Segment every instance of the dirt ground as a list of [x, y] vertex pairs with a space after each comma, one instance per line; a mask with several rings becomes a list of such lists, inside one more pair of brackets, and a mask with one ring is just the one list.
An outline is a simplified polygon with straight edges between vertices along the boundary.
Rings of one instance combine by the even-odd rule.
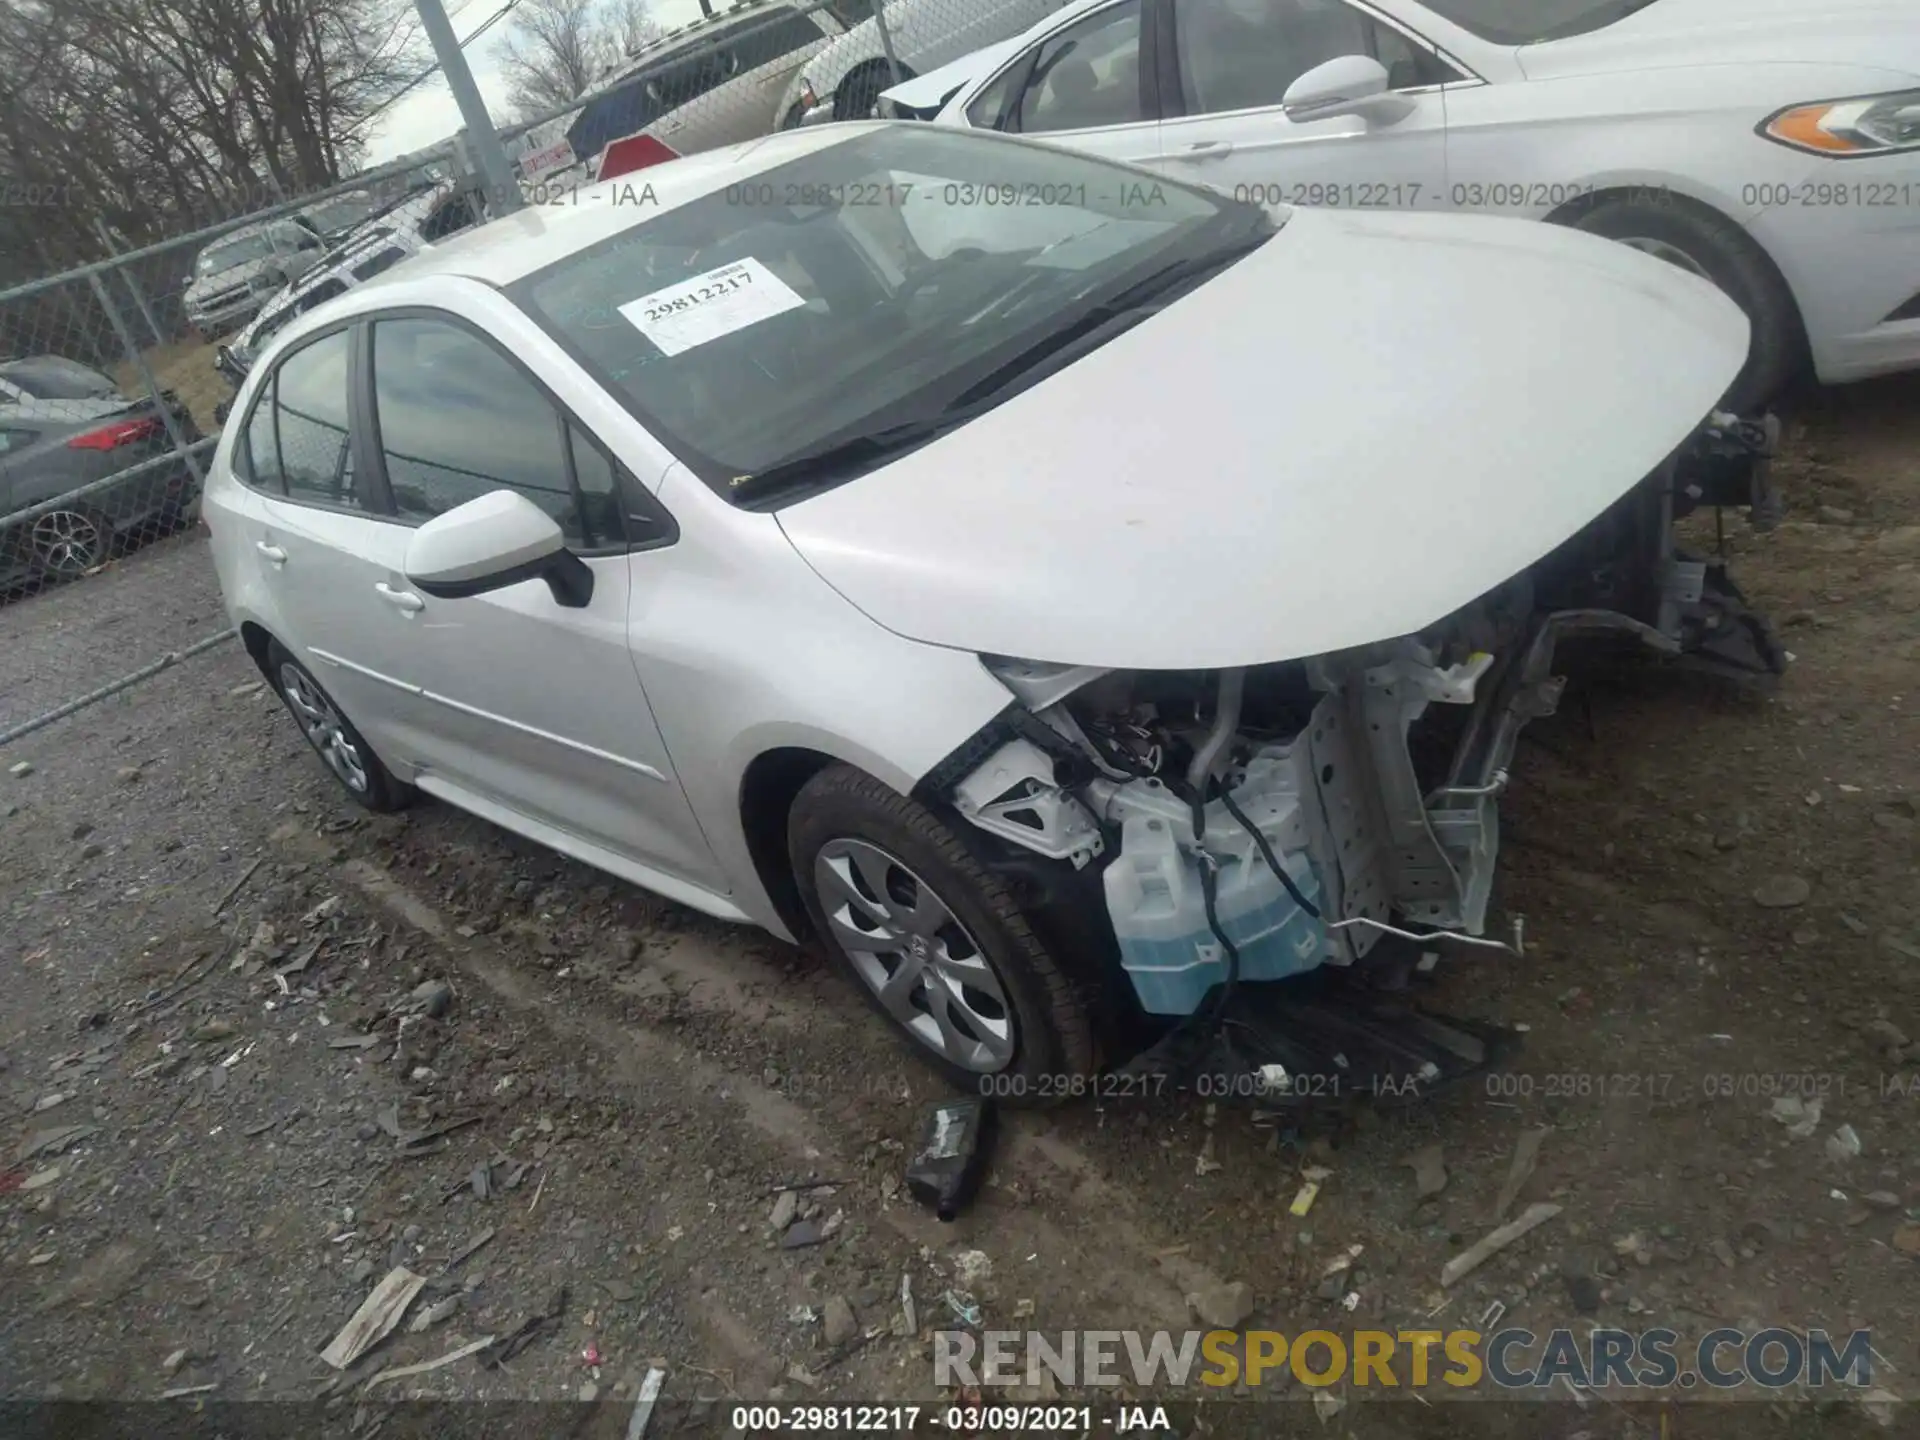
[[[172, 390], [183, 400], [204, 435], [218, 435], [220, 427], [214, 413], [219, 403], [232, 397], [233, 387], [213, 366], [217, 345], [237, 337], [238, 331], [215, 340], [188, 338], [164, 347], [148, 349], [143, 358], [157, 386]], [[141, 394], [147, 389], [137, 370], [131, 364], [117, 367], [114, 378], [128, 394]]]
[[[1508, 1324], [1872, 1329], [1879, 1404], [1801, 1407], [1823, 1427], [1910, 1425], [1894, 1398], [1920, 1394], [1920, 1045], [1920, 724], [1920, 383], [1908, 380], [1810, 396], [1791, 419], [1787, 523], [1765, 537], [1730, 524], [1738, 576], [1796, 657], [1778, 697], [1755, 700], [1662, 674], [1587, 690], [1528, 732], [1515, 769], [1498, 904], [1525, 919], [1526, 954], [1444, 961], [1437, 1004], [1528, 1029], [1526, 1050], [1501, 1072], [1422, 1102], [1294, 1125], [1189, 1097], [1092, 1102], [1008, 1118], [983, 1198], [951, 1226], [917, 1208], [900, 1186], [904, 1153], [940, 1088], [812, 957], [664, 903], [440, 805], [369, 819], [340, 798], [237, 645], [223, 646], [0, 751], [0, 838], [0, 1098], [15, 1114], [0, 1160], [0, 1398], [302, 1400], [368, 1434], [373, 1406], [410, 1396], [552, 1402], [571, 1432], [621, 1435], [641, 1376], [661, 1364], [678, 1424], [724, 1430], [734, 1401], [936, 1401], [926, 1334], [971, 1300], [990, 1327], [1187, 1329], [1190, 1296], [1230, 1281], [1252, 1289], [1251, 1327], [1477, 1327], [1497, 1300]], [[0, 610], [0, 704], [45, 699], [48, 636], [113, 648], [93, 683], [218, 625], [200, 540], [189, 535], [130, 558], [122, 570]], [[1256, 1433], [1414, 1434], [1449, 1404], [1339, 1388], [1340, 1413], [1296, 1384], [1264, 1387]], [[1551, 1126], [1510, 1214], [1547, 1200], [1561, 1212], [1446, 1291], [1442, 1264], [1487, 1231], [1519, 1137]], [[426, 1278], [404, 1324], [342, 1377], [319, 1353], [394, 1266]], [[1610, 1435], [1613, 1401], [1563, 1392], [1516, 1433]], [[374, 1377], [534, 1323], [528, 1343], [499, 1367], [490, 1351], [367, 1387]], [[1447, 1181], [1422, 1199], [1410, 1158], [1437, 1144]], [[1769, 1112], [1786, 1096], [1823, 1102], [1803, 1135]], [[775, 1208], [828, 1232], [817, 1245], [783, 1246]], [[1288, 1213], [1305, 1166], [1332, 1171], [1305, 1217]], [[896, 1333], [906, 1276], [922, 1334]]]

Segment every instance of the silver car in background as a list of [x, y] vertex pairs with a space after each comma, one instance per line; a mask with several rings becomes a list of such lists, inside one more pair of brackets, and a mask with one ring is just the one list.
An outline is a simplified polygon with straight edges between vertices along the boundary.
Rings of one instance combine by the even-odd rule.
[[250, 320], [264, 303], [294, 278], [311, 268], [326, 248], [322, 235], [310, 224], [296, 217], [246, 227], [224, 236], [202, 249], [185, 281], [184, 303], [188, 320], [198, 332], [210, 336], [228, 331]]

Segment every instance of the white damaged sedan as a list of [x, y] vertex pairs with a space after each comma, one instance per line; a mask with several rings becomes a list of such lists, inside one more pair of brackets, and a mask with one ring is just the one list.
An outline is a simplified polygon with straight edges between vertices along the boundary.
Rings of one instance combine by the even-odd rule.
[[1711, 411], [1747, 352], [1747, 320], [1714, 286], [1644, 255], [1577, 232], [1490, 219], [1271, 210], [1035, 143], [921, 125], [850, 123], [711, 152], [471, 231], [294, 322], [247, 375], [210, 473], [204, 511], [227, 604], [253, 656], [351, 797], [382, 810], [423, 791], [705, 913], [814, 941], [923, 1056], [960, 1082], [1031, 1100], [1128, 1056], [1158, 1073], [1220, 1052], [1270, 1092], [1326, 1054], [1393, 1082], [1470, 1072], [1502, 1037], [1479, 1026], [1382, 1008], [1356, 983], [1448, 937], [1485, 945], [1498, 802], [1519, 727], [1554, 708], [1556, 646], [1592, 635], [1764, 679], [1782, 657], [1718, 566], [1675, 550], [1673, 518], [1699, 505], [1765, 505], [1767, 428]]

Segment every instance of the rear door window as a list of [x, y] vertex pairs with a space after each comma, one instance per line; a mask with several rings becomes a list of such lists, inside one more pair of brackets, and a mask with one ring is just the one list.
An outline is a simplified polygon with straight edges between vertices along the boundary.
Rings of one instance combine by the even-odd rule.
[[351, 348], [350, 331], [342, 329], [320, 337], [286, 356], [261, 394], [244, 430], [245, 476], [259, 488], [297, 501], [351, 509], [364, 508], [355, 492], [352, 449], [348, 442], [348, 377]]

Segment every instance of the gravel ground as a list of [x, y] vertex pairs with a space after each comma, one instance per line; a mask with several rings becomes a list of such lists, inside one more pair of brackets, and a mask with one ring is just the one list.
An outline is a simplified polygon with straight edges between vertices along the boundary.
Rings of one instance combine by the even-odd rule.
[[[642, 1374], [663, 1364], [676, 1425], [723, 1426], [735, 1400], [935, 1402], [926, 1332], [968, 1295], [994, 1327], [1187, 1329], [1190, 1297], [1234, 1281], [1251, 1289], [1251, 1325], [1283, 1329], [1476, 1325], [1496, 1300], [1521, 1325], [1871, 1327], [1889, 1397], [1920, 1383], [1913, 1258], [1920, 1249], [1920, 921], [1914, 826], [1920, 779], [1920, 384], [1907, 381], [1812, 396], [1790, 426], [1789, 521], [1769, 537], [1734, 531], [1740, 578], [1797, 656], [1781, 694], [1765, 702], [1650, 673], [1584, 691], [1531, 731], [1518, 761], [1498, 903], [1526, 920], [1527, 958], [1448, 960], [1438, 981], [1442, 1008], [1529, 1027], [1527, 1050], [1504, 1071], [1413, 1106], [1369, 1106], [1290, 1129], [1190, 1097], [1084, 1103], [1009, 1119], [981, 1202], [951, 1226], [913, 1206], [899, 1184], [905, 1152], [938, 1088], [812, 956], [679, 909], [441, 806], [366, 818], [339, 797], [237, 645], [223, 646], [0, 750], [0, 835], [0, 1098], [17, 1116], [0, 1163], [0, 1397], [149, 1399], [197, 1386], [200, 1400], [307, 1399], [358, 1425], [373, 1400], [408, 1396], [560, 1402], [579, 1433], [620, 1433]], [[0, 608], [0, 727], [220, 628], [201, 541], [191, 535], [142, 551], [111, 572]], [[1493, 1433], [1492, 1406], [1381, 1404], [1342, 1388], [1348, 1409], [1261, 1406], [1256, 1432], [1434, 1434], [1439, 1411], [1476, 1414], [1462, 1434]], [[1517, 1142], [1550, 1127], [1510, 1213], [1550, 1200], [1561, 1213], [1445, 1292], [1441, 1265], [1489, 1229]], [[425, 1278], [404, 1325], [341, 1376], [319, 1352], [395, 1266]], [[1625, 1412], [1590, 1398], [1530, 1414], [1513, 1434], [1596, 1437]], [[534, 1324], [524, 1349], [496, 1367], [494, 1350], [363, 1389], [378, 1374]], [[1900, 1422], [1901, 1410], [1822, 1409], [1820, 1434]], [[1782, 1096], [1822, 1100], [1818, 1124], [1800, 1135], [1769, 1112]], [[1331, 1171], [1307, 1216], [1288, 1213], [1306, 1166]], [[1438, 1146], [1445, 1186], [1422, 1196], [1414, 1157]], [[909, 1277], [923, 1334], [897, 1334], [901, 1277]], [[81, 1130], [31, 1158], [13, 1146], [70, 1126]], [[815, 1222], [826, 1238], [806, 1246], [774, 1221]]]

